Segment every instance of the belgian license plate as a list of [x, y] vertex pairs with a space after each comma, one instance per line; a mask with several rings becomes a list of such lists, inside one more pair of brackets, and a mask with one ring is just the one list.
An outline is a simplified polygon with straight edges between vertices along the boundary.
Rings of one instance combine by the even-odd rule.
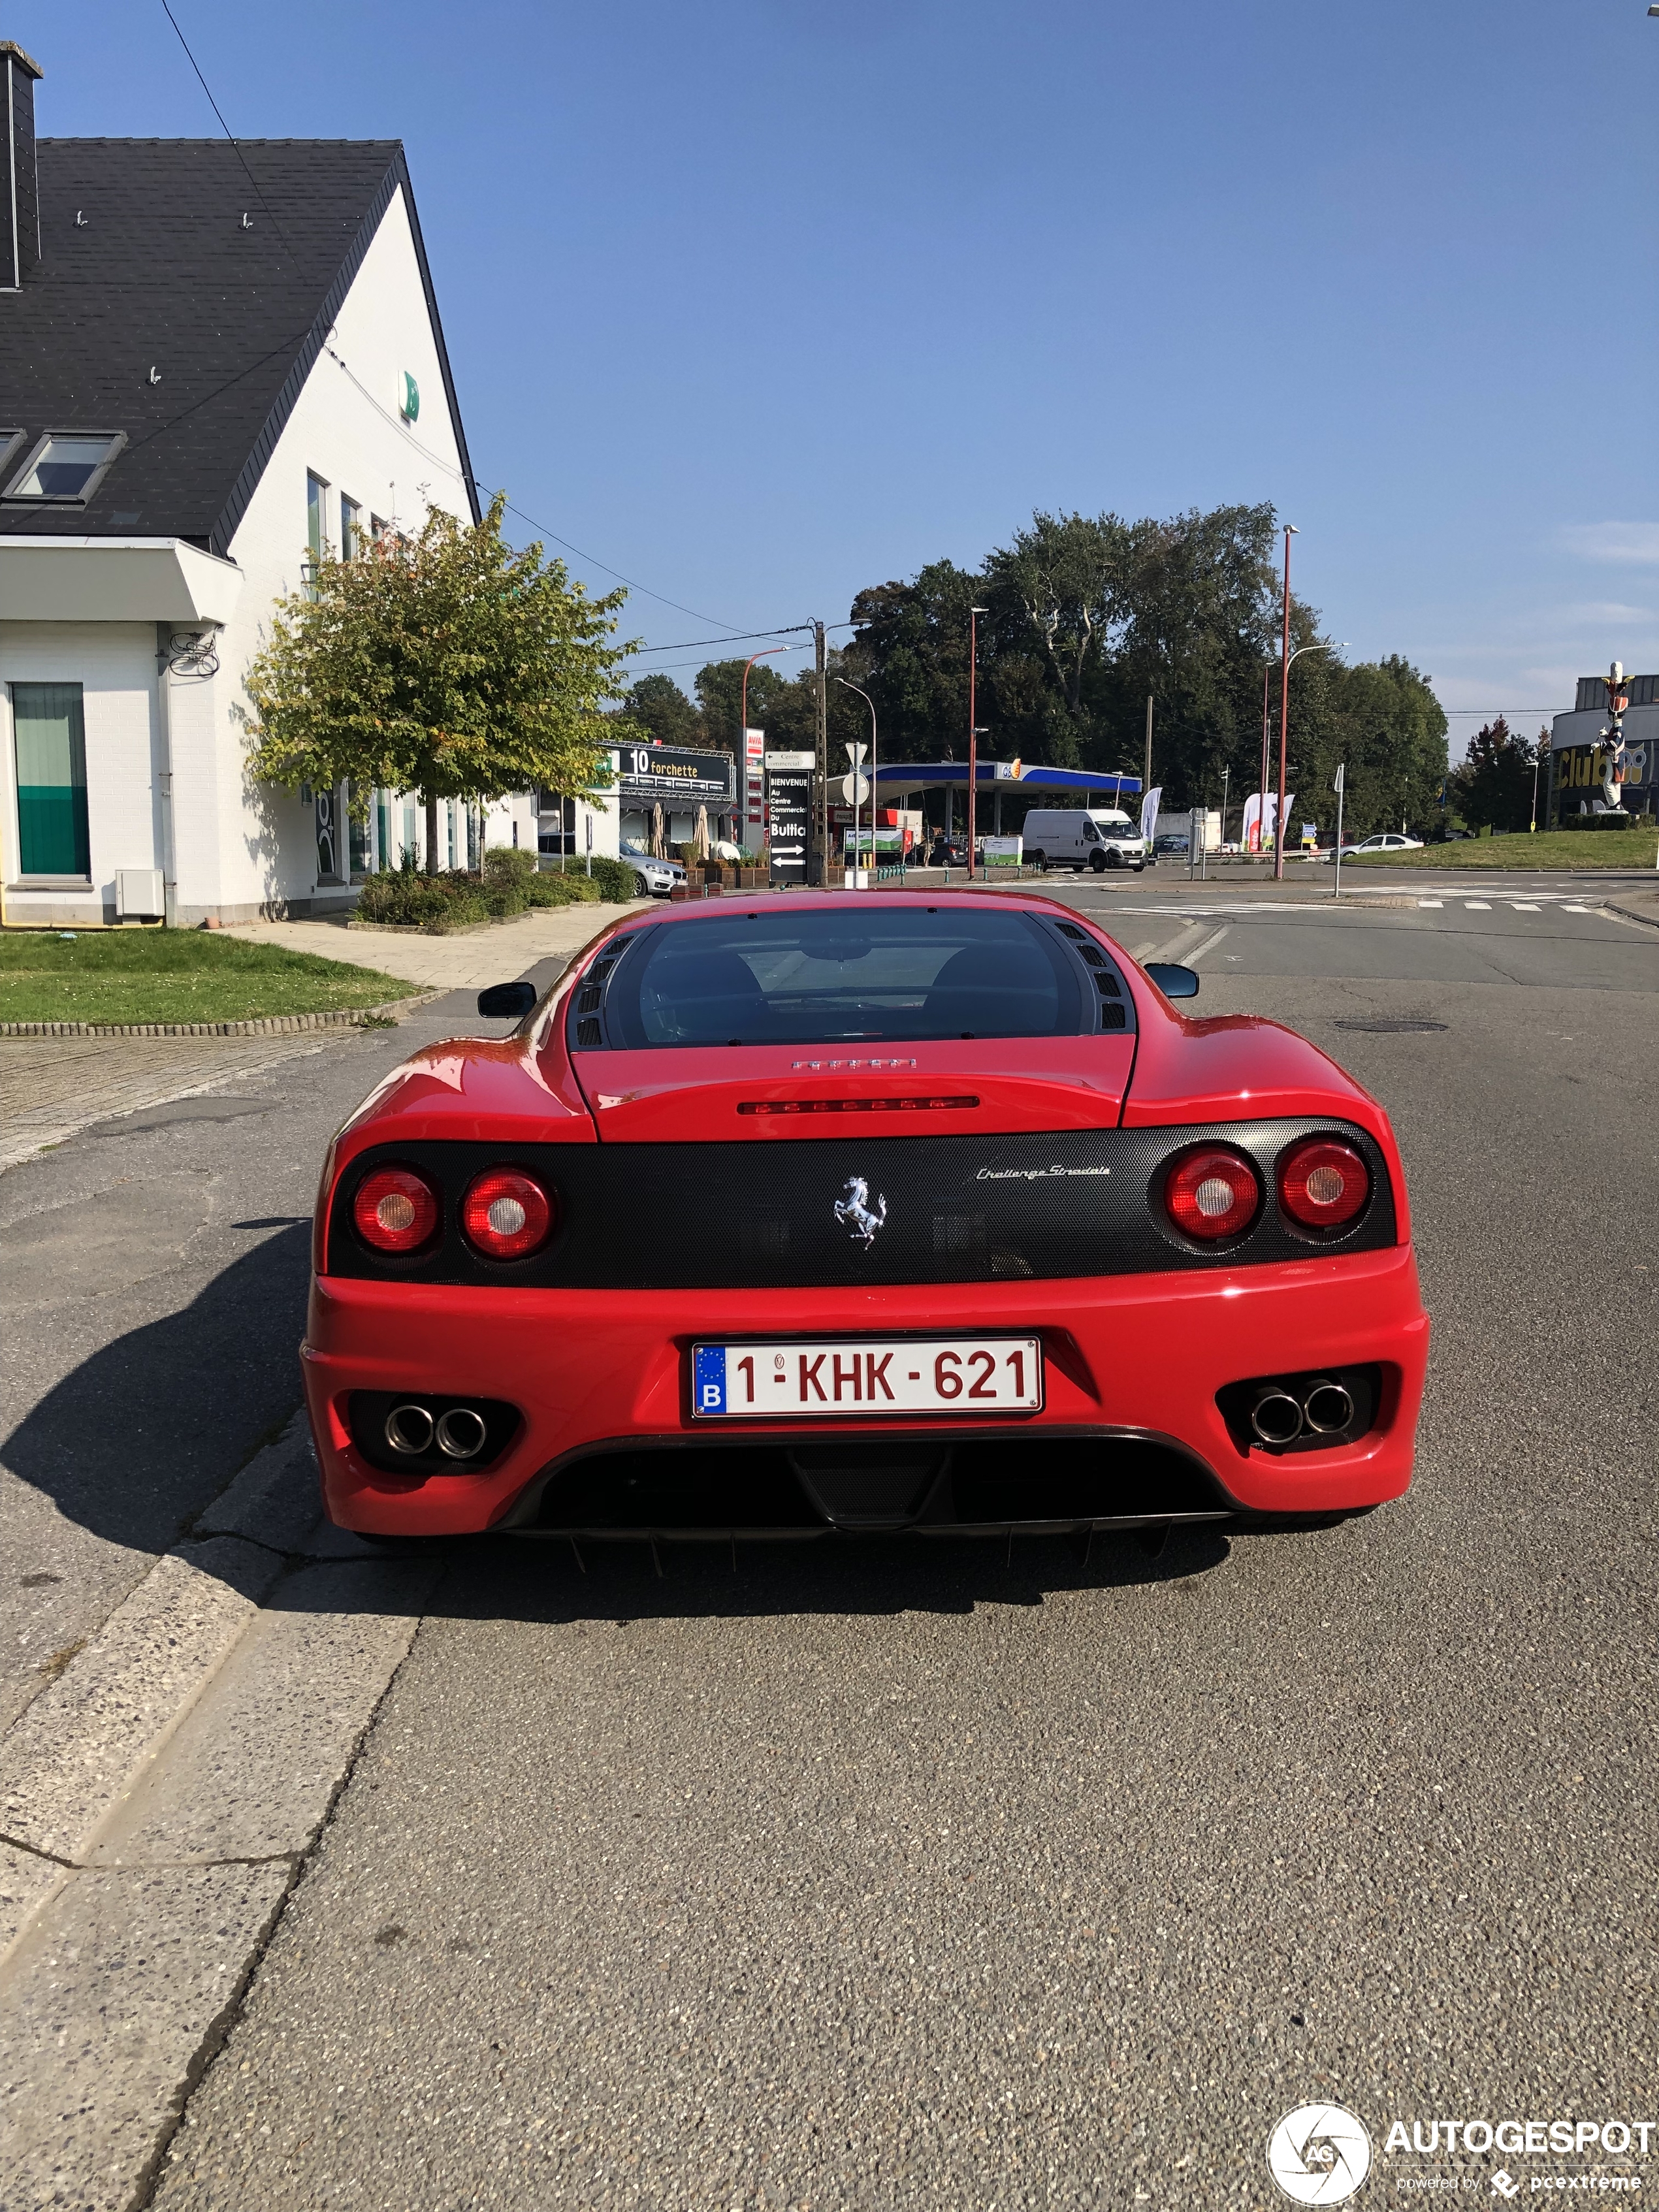
[[975, 1337], [920, 1340], [848, 1340], [698, 1343], [693, 1349], [693, 1417], [704, 1419], [755, 1418], [776, 1419], [889, 1413], [970, 1416], [1042, 1410], [1042, 1355], [1038, 1339]]

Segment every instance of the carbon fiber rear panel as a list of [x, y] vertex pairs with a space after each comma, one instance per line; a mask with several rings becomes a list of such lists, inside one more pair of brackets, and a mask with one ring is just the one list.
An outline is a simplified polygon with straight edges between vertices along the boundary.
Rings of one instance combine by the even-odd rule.
[[[1375, 1142], [1357, 1127], [1329, 1120], [1288, 1119], [1177, 1127], [962, 1137], [872, 1136], [696, 1145], [519, 1146], [428, 1143], [380, 1147], [358, 1157], [342, 1180], [331, 1217], [328, 1268], [334, 1275], [426, 1282], [645, 1289], [848, 1286], [1042, 1279], [1219, 1267], [1386, 1247], [1395, 1242], [1395, 1218], [1385, 1166]], [[1240, 1238], [1207, 1248], [1189, 1243], [1166, 1221], [1160, 1192], [1170, 1161], [1195, 1144], [1236, 1146], [1257, 1163], [1264, 1191], [1257, 1219]], [[1352, 1230], [1331, 1240], [1304, 1232], [1279, 1212], [1273, 1166], [1286, 1145], [1313, 1133], [1339, 1134], [1361, 1151], [1371, 1169], [1371, 1200]], [[557, 1199], [558, 1226], [550, 1246], [526, 1261], [487, 1262], [467, 1246], [456, 1224], [461, 1192], [485, 1166], [517, 1164], [539, 1178]], [[363, 1247], [350, 1225], [350, 1196], [364, 1173], [398, 1162], [425, 1170], [445, 1191], [444, 1231], [432, 1250], [410, 1260], [389, 1260]]]

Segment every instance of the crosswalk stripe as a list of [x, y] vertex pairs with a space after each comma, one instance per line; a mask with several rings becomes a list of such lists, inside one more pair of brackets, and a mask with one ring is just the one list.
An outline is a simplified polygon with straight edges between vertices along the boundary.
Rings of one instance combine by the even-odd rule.
[[1565, 904], [1561, 910], [1566, 913], [1579, 915], [1589, 915], [1596, 910], [1584, 904]]
[[1471, 911], [1490, 911], [1490, 902], [1473, 901], [1465, 901], [1465, 909]]
[[1443, 905], [1443, 901], [1437, 899], [1419, 898], [1417, 902], [1420, 908], [1441, 908]]
[[1519, 912], [1538, 912], [1540, 908], [1534, 903], [1510, 902], [1512, 910]]

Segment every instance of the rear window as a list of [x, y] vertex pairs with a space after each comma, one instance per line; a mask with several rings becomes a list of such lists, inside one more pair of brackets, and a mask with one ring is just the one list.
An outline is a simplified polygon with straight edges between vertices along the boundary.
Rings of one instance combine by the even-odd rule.
[[[604, 994], [603, 1042], [625, 1048], [744, 1044], [881, 1044], [939, 1038], [1054, 1036], [1095, 1030], [1097, 1011], [1068, 949], [1030, 917], [1012, 910], [928, 909], [918, 904], [852, 915], [843, 908], [738, 915], [649, 929], [618, 965]], [[578, 1022], [578, 1048], [600, 1044], [600, 1034]]]

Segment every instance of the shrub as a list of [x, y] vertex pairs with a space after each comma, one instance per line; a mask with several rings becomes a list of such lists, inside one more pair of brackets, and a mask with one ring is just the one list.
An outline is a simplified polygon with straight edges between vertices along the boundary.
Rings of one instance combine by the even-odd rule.
[[596, 855], [592, 859], [592, 881], [598, 888], [598, 896], [608, 902], [621, 903], [631, 901], [635, 896], [635, 871], [632, 863], [616, 857]]
[[484, 901], [481, 880], [460, 871], [430, 877], [400, 870], [372, 876], [363, 885], [356, 909], [360, 920], [428, 928], [452, 927], [487, 919], [489, 910]]
[[598, 898], [598, 886], [590, 882], [585, 874], [542, 873], [528, 880], [523, 887], [528, 903], [534, 907], [549, 908]]
[[538, 855], [526, 848], [511, 846], [493, 846], [485, 848], [483, 863], [483, 874], [487, 878], [503, 883], [523, 883], [537, 876], [538, 866]]

